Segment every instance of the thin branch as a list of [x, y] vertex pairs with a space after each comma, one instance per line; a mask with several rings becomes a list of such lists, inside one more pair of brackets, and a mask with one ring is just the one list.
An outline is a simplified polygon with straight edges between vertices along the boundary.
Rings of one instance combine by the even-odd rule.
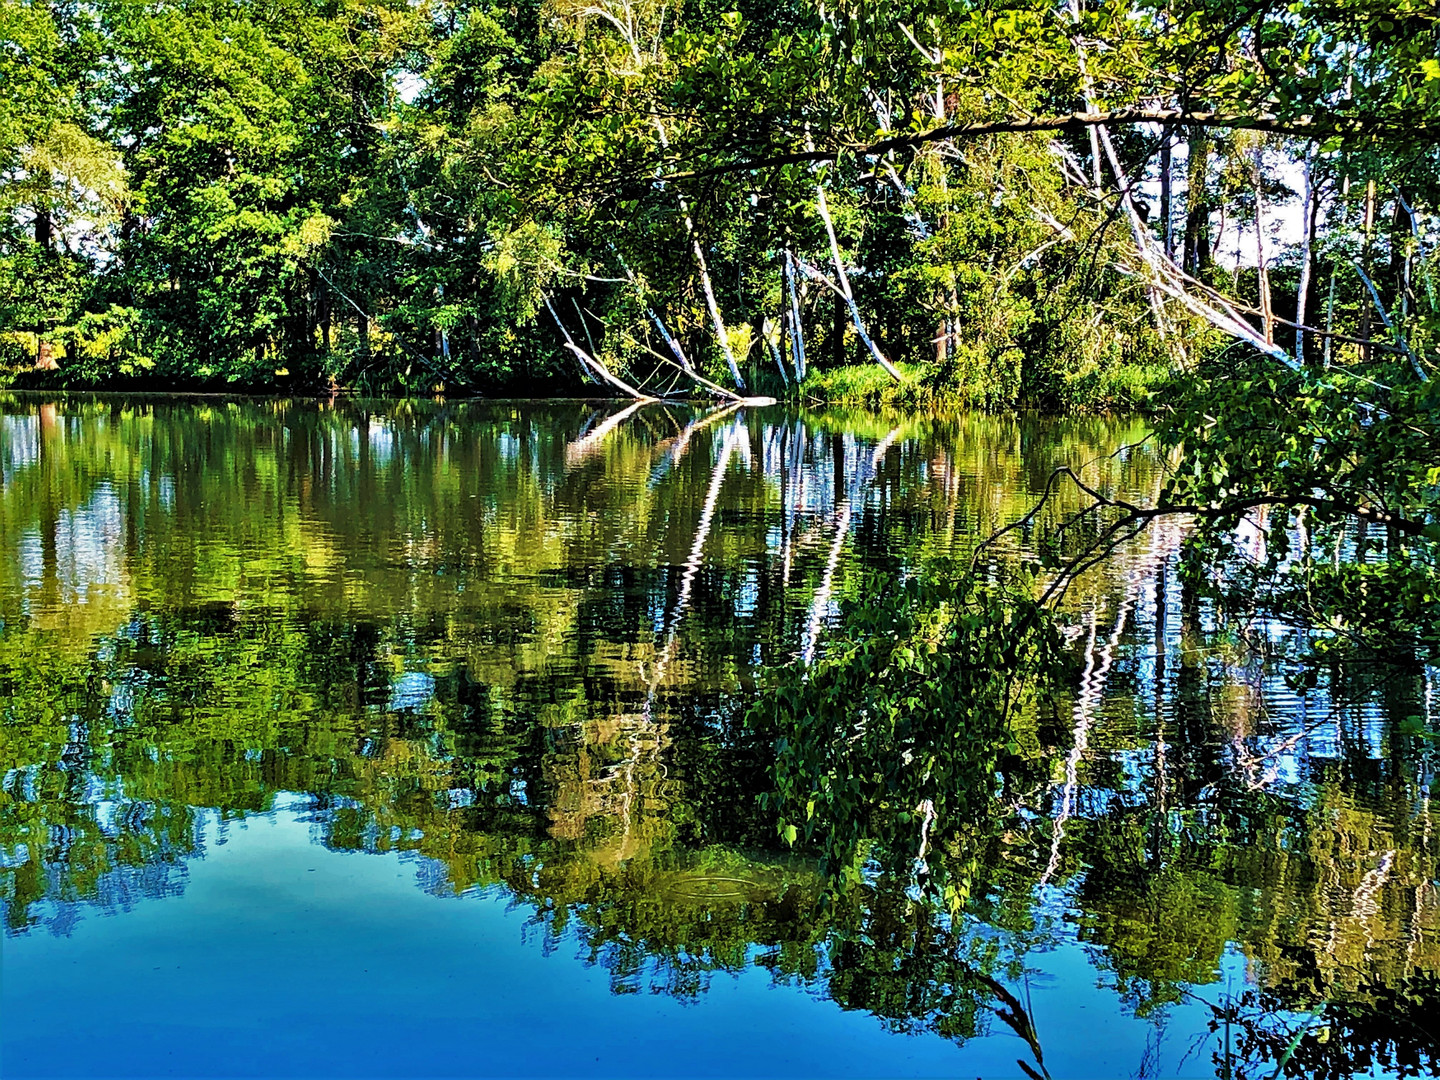
[[1416, 375], [1422, 383], [1429, 381], [1429, 377], [1420, 364], [1417, 358], [1395, 326], [1386, 310], [1376, 287], [1359, 263], [1355, 262], [1354, 267], [1370, 294], [1384, 326], [1392, 334], [1400, 351], [1409, 361]]

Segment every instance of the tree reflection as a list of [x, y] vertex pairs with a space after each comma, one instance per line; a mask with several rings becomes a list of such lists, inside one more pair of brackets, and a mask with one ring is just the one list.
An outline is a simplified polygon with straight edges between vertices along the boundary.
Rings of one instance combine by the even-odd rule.
[[[828, 889], [813, 849], [779, 843], [773, 789], [779, 728], [743, 718], [757, 677], [800, 657], [827, 581], [837, 604], [872, 597], [874, 577], [968, 555], [975, 540], [1021, 514], [1058, 461], [1097, 460], [1095, 480], [1121, 492], [1153, 489], [1163, 465], [1143, 449], [1110, 457], [1139, 431], [1113, 422], [802, 415], [729, 408], [707, 416], [642, 409], [610, 427], [581, 403], [535, 413], [507, 405], [0, 402], [0, 633], [0, 877], [7, 933], [66, 932], [90, 905], [116, 910], [185, 888], [185, 864], [222, 840], [231, 823], [299, 792], [316, 841], [338, 851], [405, 853], [437, 895], [496, 889], [532, 910], [531, 931], [551, 949], [572, 940], [624, 990], [698, 996], [714, 975], [756, 965], [901, 1030], [931, 1030], [960, 1041], [996, 1030], [1020, 1037], [1025, 1068], [1044, 1074], [1045, 1032], [1034, 1029], [1024, 991], [1029, 956], [1069, 935], [1084, 946], [1131, 1011], [1156, 1018], [1200, 995], [1220, 1009], [1208, 1052], [1232, 1075], [1350, 1075], [1373, 1065], [1433, 1071], [1440, 914], [1431, 798], [1435, 760], [1434, 671], [1337, 663], [1312, 686], [1292, 684], [1283, 665], [1227, 642], [1178, 586], [1171, 546], [1134, 552], [1077, 584], [1066, 600], [1081, 675], [952, 747], [953, 784], [910, 790], [911, 771], [880, 769], [888, 743], [849, 744], [832, 728], [811, 730], [905, 827], [878, 831], [871, 806], [847, 850], [848, 886]], [[987, 552], [996, 574], [1032, 555], [1045, 521]], [[1216, 997], [1223, 959], [1243, 953], [1251, 985]], [[957, 904], [928, 894], [924, 882], [964, 882]]]

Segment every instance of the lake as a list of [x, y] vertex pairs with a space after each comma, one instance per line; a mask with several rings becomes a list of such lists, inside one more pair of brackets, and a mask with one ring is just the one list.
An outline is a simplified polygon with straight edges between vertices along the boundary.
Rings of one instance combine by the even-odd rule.
[[[1246, 635], [1186, 601], [1178, 570], [1183, 527], [1155, 528], [1074, 585], [1063, 604], [1078, 673], [1071, 689], [1019, 719], [982, 844], [946, 856], [973, 860], [976, 885], [963, 920], [936, 919], [878, 870], [835, 904], [810, 854], [784, 846], [760, 803], [774, 749], [743, 720], [763, 673], [821, 652], [841, 605], [881, 581], [970, 555], [977, 541], [1026, 513], [1061, 463], [1118, 496], [1154, 501], [1167, 467], [1139, 419], [922, 416], [589, 402], [350, 402], [0, 395], [0, 1070], [6, 1076], [756, 1075], [1069, 1077], [1269, 1075], [1299, 1029], [1322, 1023], [1333, 1076], [1435, 1071], [1401, 1013], [1440, 968], [1434, 669], [1337, 664], [1317, 674], [1253, 644], [1289, 633], [1267, 626]], [[1019, 560], [1074, 504], [1062, 499], [986, 557]]]

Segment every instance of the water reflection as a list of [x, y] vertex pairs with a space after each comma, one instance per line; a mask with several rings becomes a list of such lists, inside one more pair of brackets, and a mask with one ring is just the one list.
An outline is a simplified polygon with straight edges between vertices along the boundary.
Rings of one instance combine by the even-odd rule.
[[[1336, 667], [1315, 687], [1290, 684], [1283, 666], [1237, 647], [1186, 598], [1173, 570], [1182, 532], [1160, 529], [1074, 587], [1066, 600], [1081, 677], [1075, 694], [1024, 717], [1002, 759], [983, 835], [936, 854], [966, 862], [978, 883], [967, 919], [955, 924], [913, 903], [904, 881], [881, 874], [827, 906], [812, 861], [776, 848], [774, 822], [756, 802], [769, 783], [770, 741], [740, 721], [758, 671], [823, 649], [825, 623], [871, 570], [897, 572], [957, 553], [1027, 511], [1055, 465], [1090, 462], [1086, 478], [1130, 499], [1154, 498], [1164, 471], [1135, 421], [896, 418], [729, 407], [708, 413], [659, 406], [0, 399], [0, 879], [8, 938], [71, 934], [88, 912], [132, 910], [143, 898], [183, 896], [191, 869], [247, 820], [288, 813], [326, 850], [406, 857], [433, 895], [498, 894], [522, 906], [546, 953], [577, 942], [618, 994], [641, 989], [697, 999], [716, 973], [760, 970], [902, 1031], [931, 1031], [965, 1046], [1000, 1037], [1037, 1074], [1087, 1032], [1031, 1023], [1033, 992], [1061, 1004], [1100, 979], [1106, 1008], [1153, 1023], [1157, 1041], [1126, 1069], [1243, 1071], [1245, 1053], [1274, 1064], [1314, 1003], [1387, 1010], [1440, 969], [1440, 902], [1430, 800], [1435, 784], [1435, 672]], [[1024, 555], [1069, 506], [1060, 501], [990, 559]]]

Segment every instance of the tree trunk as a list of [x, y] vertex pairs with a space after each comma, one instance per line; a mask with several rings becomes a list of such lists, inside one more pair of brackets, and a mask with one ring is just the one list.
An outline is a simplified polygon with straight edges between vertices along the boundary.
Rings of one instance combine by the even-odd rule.
[[693, 375], [694, 370], [681, 344], [669, 331], [657, 312], [652, 308], [646, 308], [657, 330], [685, 373]]
[[1297, 361], [1303, 365], [1305, 361], [1305, 334], [1302, 328], [1306, 323], [1309, 306], [1308, 301], [1313, 273], [1314, 246], [1319, 208], [1319, 199], [1313, 176], [1313, 148], [1307, 148], [1303, 171], [1304, 218], [1300, 273], [1296, 296], [1296, 339], [1295, 352]]
[[[1396, 197], [1409, 222], [1410, 236], [1406, 246], [1403, 281], [1407, 296], [1415, 300], [1413, 272], [1415, 255], [1419, 254], [1423, 255], [1421, 236], [1414, 207], [1404, 199], [1403, 191], [1397, 188]], [[1421, 262], [1421, 277], [1428, 302], [1433, 311], [1437, 306], [1433, 276], [1427, 266]]]
[[[1323, 347], [1322, 365], [1327, 368], [1331, 365], [1333, 339], [1330, 335], [1333, 330], [1335, 297], [1338, 262], [1332, 258], [1325, 322], [1326, 335]], [[1336, 207], [1348, 219], [1348, 198], [1350, 190], [1351, 178], [1347, 175], [1343, 178], [1341, 193]]]
[[1262, 186], [1263, 180], [1261, 149], [1257, 147], [1251, 165], [1251, 178], [1255, 204], [1254, 222], [1256, 231], [1257, 273], [1257, 286], [1259, 305], [1262, 316], [1264, 338], [1269, 345], [1274, 343], [1274, 321], [1264, 231], [1264, 215], [1265, 209]]
[[[58, 369], [58, 364], [55, 358], [53, 344], [45, 336], [46, 327], [43, 321], [36, 324], [37, 342], [35, 370], [49, 371]], [[35, 213], [34, 228], [35, 243], [47, 254], [52, 251], [54, 234], [53, 221], [48, 212], [38, 208]]]
[[[688, 201], [683, 195], [679, 195], [678, 200], [687, 234], [691, 241], [693, 253], [716, 338], [736, 386], [742, 391], [747, 390], [728, 340], [728, 335], [713, 288], [712, 281], [701, 243], [693, 222]], [[670, 144], [667, 133], [659, 118], [652, 116], [652, 122], [663, 148], [668, 149]], [[640, 59], [637, 43], [631, 38], [629, 43], [638, 63]]]
[[[844, 265], [823, 185], [817, 184], [817, 208], [825, 226], [832, 253], [840, 295], [848, 308], [850, 316], [859, 337], [877, 363], [897, 382], [903, 381], [903, 376], [884, 355], [866, 329]], [[840, 316], [837, 309], [838, 364], [843, 356], [843, 330], [839, 322]]]
[[776, 337], [771, 337], [771, 325], [767, 316], [762, 322], [761, 333], [766, 348], [776, 365], [784, 387], [788, 390], [789, 381], [780, 345], [776, 341], [783, 342], [783, 325], [775, 328]]
[[[1376, 185], [1373, 179], [1367, 182], [1364, 199], [1364, 240], [1362, 252], [1362, 267], [1366, 276], [1371, 275], [1371, 252], [1376, 203]], [[1368, 341], [1371, 334], [1371, 308], [1362, 299], [1359, 336], [1362, 341]], [[1362, 362], [1371, 359], [1369, 346], [1361, 344], [1360, 349]]]
[[558, 314], [549, 296], [542, 294], [543, 301], [552, 318], [564, 337], [565, 345], [578, 360], [583, 371], [588, 368], [591, 373], [634, 398], [644, 401], [655, 400], [617, 377], [599, 359], [588, 353], [578, 345]]
[[34, 238], [36, 243], [45, 253], [49, 253], [53, 248], [54, 230], [53, 220], [47, 210], [37, 209], [35, 213], [34, 228]]
[[1199, 278], [1211, 263], [1210, 229], [1207, 184], [1209, 149], [1209, 136], [1203, 128], [1191, 127], [1188, 141], [1189, 158], [1187, 165], [1186, 218], [1183, 261], [1185, 271]]
[[791, 338], [797, 383], [803, 383], [806, 375], [806, 361], [803, 330], [803, 317], [796, 280], [793, 256], [787, 247], [785, 254], [789, 299], [791, 314]]
[[789, 278], [790, 270], [788, 255], [788, 251], [782, 255], [782, 274], [779, 323], [778, 322], [779, 348], [782, 359], [790, 355], [789, 315], [790, 305], [788, 297], [790, 282]]
[[[1152, 241], [1146, 221], [1141, 218], [1130, 192], [1130, 182], [1110, 135], [1104, 126], [1097, 125], [1093, 128], [1100, 144], [1104, 147], [1113, 172], [1116, 184], [1137, 251], [1149, 270], [1146, 282], [1147, 297], [1151, 306], [1157, 332], [1161, 339], [1168, 343], [1172, 342], [1164, 309], [1163, 298], [1158, 287], [1158, 279], [1161, 275], [1160, 270], [1155, 264], [1151, 249]], [[1176, 360], [1183, 362], [1183, 346], [1174, 339], [1172, 346]]]
[[[713, 289], [708, 269], [699, 240], [695, 237], [692, 241], [693, 252], [700, 274], [702, 288], [714, 328], [716, 337], [736, 386], [742, 391], [747, 389], [728, 340], [728, 334]], [[689, 217], [687, 212], [686, 217], [687, 227], [692, 228]]]
[[[1100, 134], [1095, 126], [1090, 126], [1088, 132], [1090, 147], [1093, 184], [1097, 193], [1104, 189], [1102, 166]], [[1087, 112], [1093, 112], [1095, 108], [1092, 80], [1089, 76], [1085, 52], [1080, 46], [1079, 40], [1075, 40], [1081, 84]], [[1073, 23], [1078, 24], [1081, 17], [1079, 0], [1069, 0], [1069, 11]]]
[[1162, 134], [1162, 142], [1160, 156], [1160, 213], [1162, 229], [1162, 241], [1167, 259], [1174, 259], [1172, 209], [1172, 142], [1167, 128]]
[[1390, 307], [1398, 326], [1403, 326], [1408, 318], [1410, 307], [1410, 288], [1409, 227], [1403, 196], [1397, 192], [1392, 213], [1390, 274], [1396, 291], [1396, 300]]

